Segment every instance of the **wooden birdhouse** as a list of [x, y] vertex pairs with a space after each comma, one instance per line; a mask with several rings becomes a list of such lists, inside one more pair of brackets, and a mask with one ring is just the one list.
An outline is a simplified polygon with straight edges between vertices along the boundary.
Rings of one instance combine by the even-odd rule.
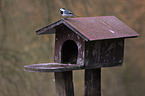
[[74, 96], [73, 79], [72, 70], [74, 70], [85, 69], [84, 88], [84, 96], [101, 96], [101, 67], [109, 67], [118, 66], [122, 65], [123, 61], [124, 49], [124, 40], [127, 38], [131, 38], [139, 36], [136, 32], [118, 19], [114, 16], [103, 16], [99, 17], [89, 17], [75, 18], [61, 19], [38, 30], [35, 32], [39, 35], [44, 34], [55, 34], [55, 48], [54, 63], [33, 64], [24, 66], [25, 71], [40, 72], [55, 72], [56, 95], [57, 96]]
[[82, 66], [87, 69], [88, 68], [97, 68], [106, 67], [119, 66], [123, 63], [124, 43], [124, 39], [127, 38], [137, 37], [140, 34], [138, 34], [132, 29], [118, 19], [114, 16], [103, 16], [101, 17], [89, 17], [75, 18], [61, 19], [38, 30], [35, 32], [39, 35], [44, 34], [55, 34], [55, 53], [54, 62], [57, 63], [71, 64], [75, 64], [82, 67]]

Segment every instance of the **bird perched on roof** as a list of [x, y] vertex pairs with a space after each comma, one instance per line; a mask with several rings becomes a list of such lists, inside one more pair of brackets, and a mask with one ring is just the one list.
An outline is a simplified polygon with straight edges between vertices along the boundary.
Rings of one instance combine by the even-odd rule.
[[70, 11], [66, 10], [65, 8], [61, 8], [60, 11], [61, 11], [61, 15], [65, 17], [64, 19], [66, 19], [70, 16], [75, 16], [80, 17], [74, 14]]

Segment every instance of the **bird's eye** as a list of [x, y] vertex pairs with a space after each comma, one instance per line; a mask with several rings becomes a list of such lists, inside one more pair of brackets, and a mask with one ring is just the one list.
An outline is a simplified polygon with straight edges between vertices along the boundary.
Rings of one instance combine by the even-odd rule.
[[61, 12], [62, 15], [63, 13], [63, 11], [59, 11]]

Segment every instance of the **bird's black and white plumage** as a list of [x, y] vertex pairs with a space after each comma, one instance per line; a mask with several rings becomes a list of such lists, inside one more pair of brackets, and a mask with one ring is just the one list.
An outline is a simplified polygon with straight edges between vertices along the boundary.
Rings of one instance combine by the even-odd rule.
[[65, 17], [65, 19], [69, 17], [70, 16], [77, 16], [78, 18], [78, 16], [73, 14], [72, 12], [65, 9], [66, 8], [61, 8], [60, 11], [61, 11], [61, 15]]

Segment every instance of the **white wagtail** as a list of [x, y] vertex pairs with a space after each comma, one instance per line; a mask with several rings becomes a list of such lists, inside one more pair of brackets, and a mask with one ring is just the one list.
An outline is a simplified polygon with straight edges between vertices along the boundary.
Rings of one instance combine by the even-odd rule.
[[66, 19], [70, 16], [75, 16], [80, 17], [74, 14], [70, 11], [66, 10], [65, 8], [61, 8], [60, 11], [61, 11], [61, 15], [65, 17], [64, 19]]

